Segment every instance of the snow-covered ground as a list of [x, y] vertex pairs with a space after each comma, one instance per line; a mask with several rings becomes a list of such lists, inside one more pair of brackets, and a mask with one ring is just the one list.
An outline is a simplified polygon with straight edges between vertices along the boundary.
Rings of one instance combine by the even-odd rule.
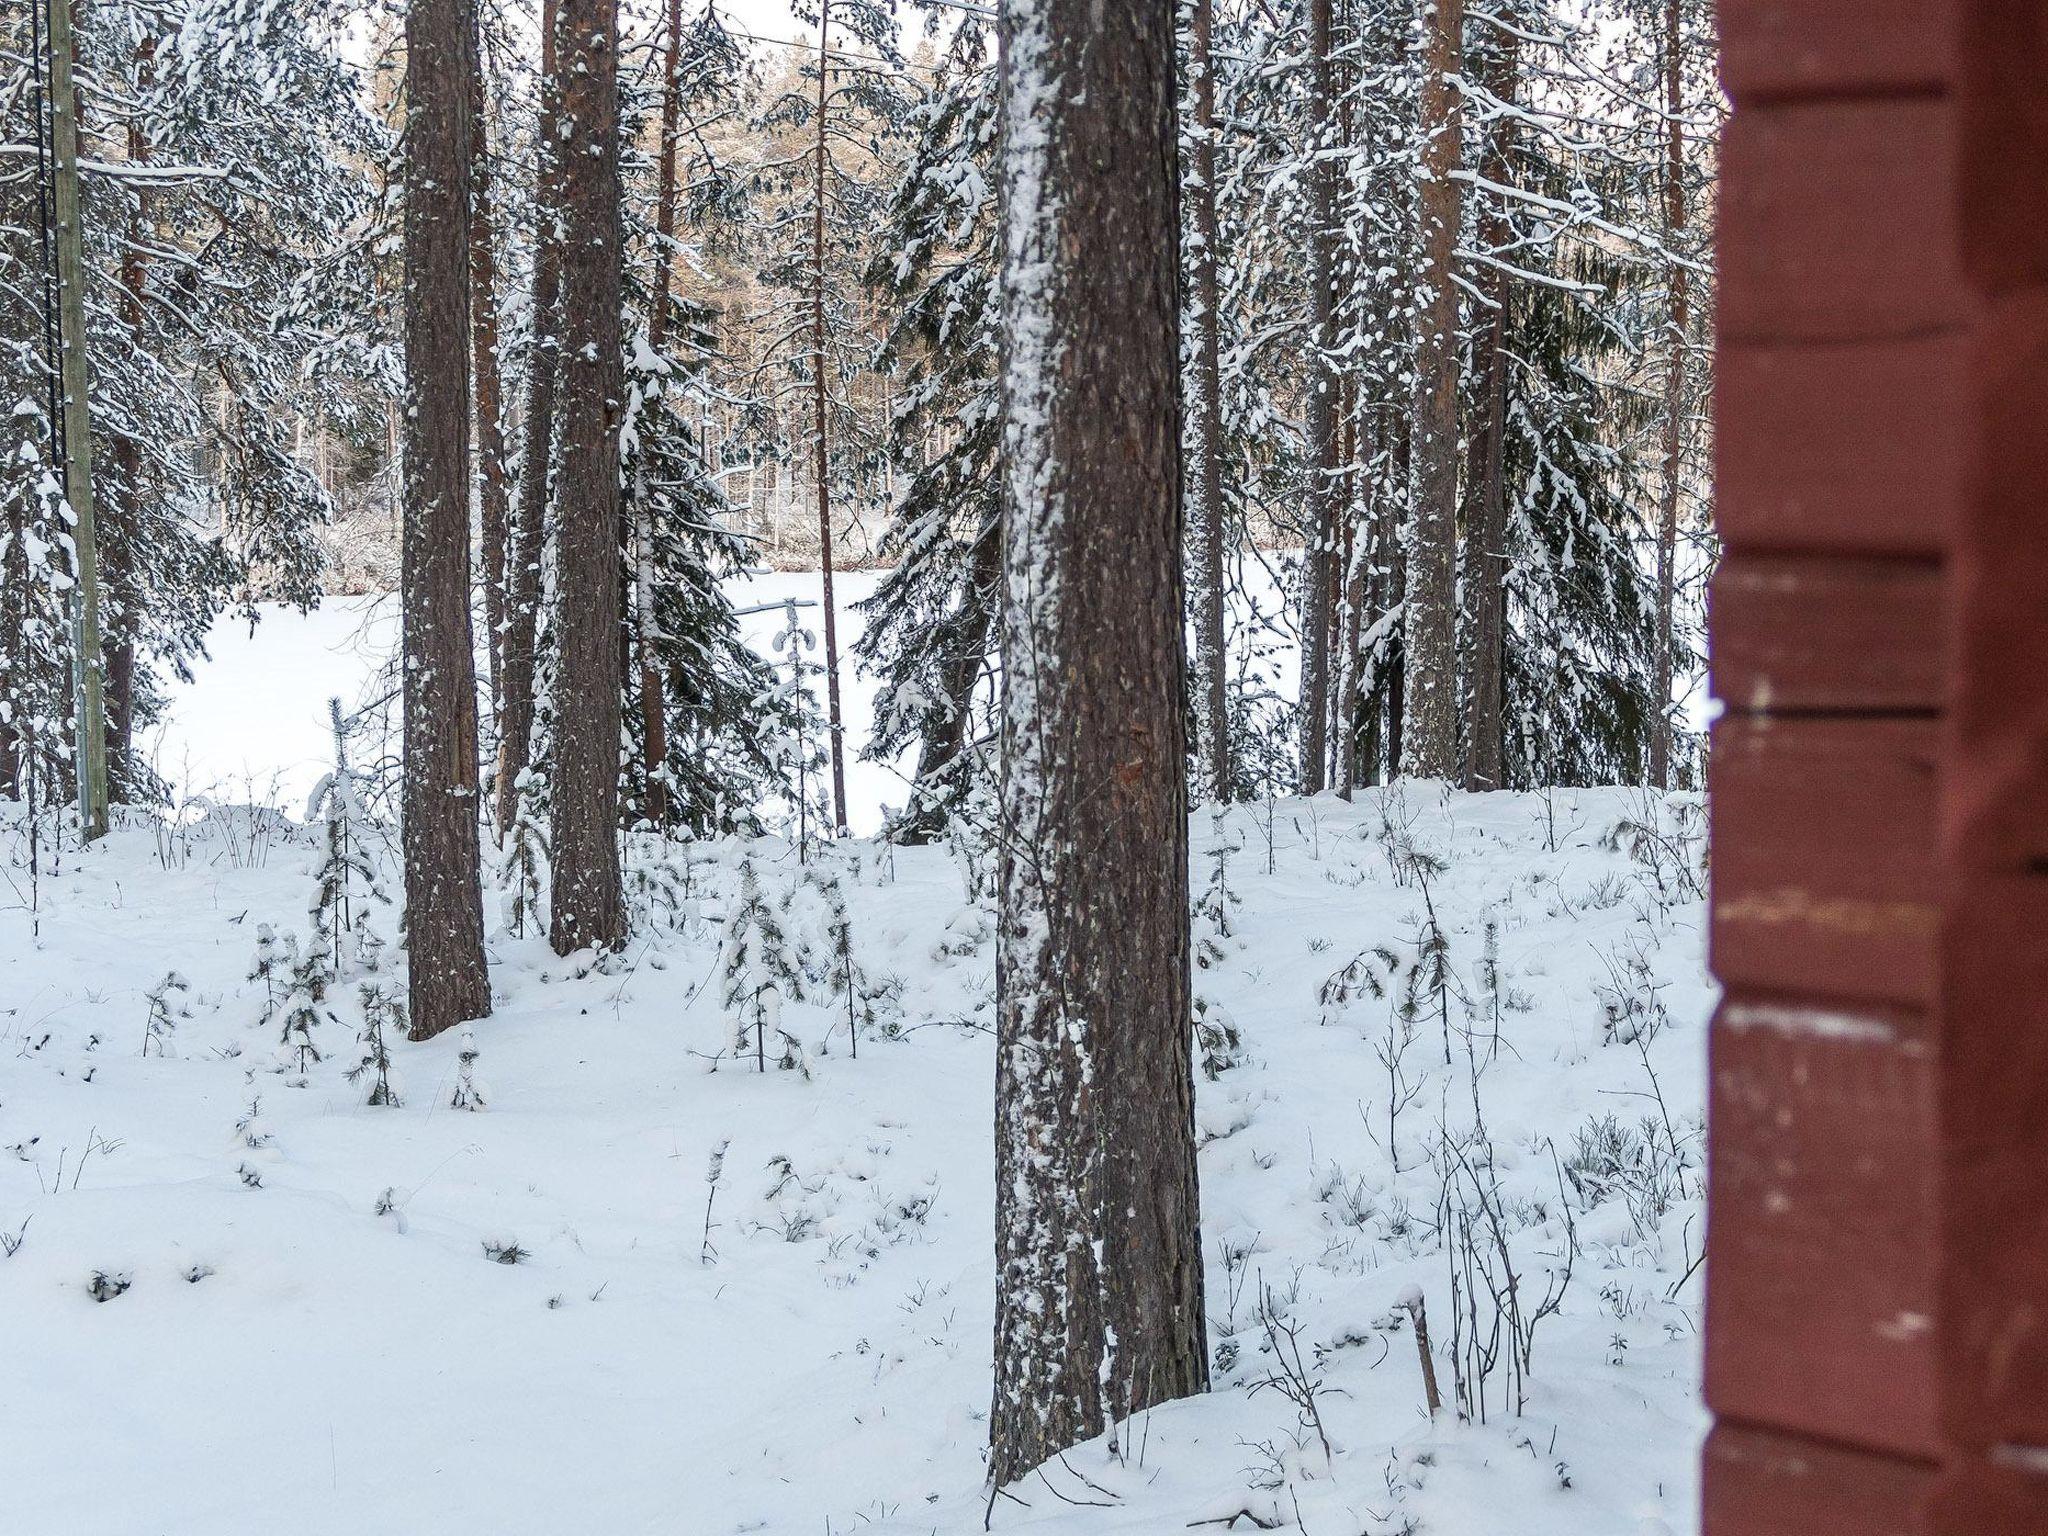
[[[304, 1086], [278, 1072], [263, 983], [248, 980], [260, 922], [303, 931], [318, 852], [313, 832], [250, 813], [219, 813], [176, 831], [137, 819], [41, 879], [32, 916], [18, 815], [0, 819], [0, 1135], [0, 1504], [8, 1530], [81, 1536], [472, 1531], [923, 1536], [978, 1531], [1162, 1536], [1239, 1513], [1319, 1536], [1418, 1531], [1454, 1536], [1639, 1536], [1692, 1530], [1698, 1436], [1699, 1132], [1706, 1016], [1694, 803], [1615, 791], [1469, 797], [1418, 783], [1360, 796], [1244, 806], [1194, 822], [1198, 894], [1224, 845], [1229, 935], [1203, 911], [1197, 992], [1239, 1031], [1238, 1059], [1198, 1086], [1212, 1393], [1146, 1414], [1118, 1463], [1084, 1446], [992, 1506], [982, 1490], [992, 1320], [991, 939], [950, 850], [849, 847], [836, 857], [870, 989], [895, 993], [852, 1057], [843, 1013], [824, 1001], [784, 1010], [811, 1055], [811, 1078], [724, 1061], [717, 932], [747, 853], [803, 933], [817, 916], [785, 844], [636, 851], [636, 868], [688, 878], [680, 905], [644, 897], [639, 936], [614, 965], [583, 975], [493, 917], [494, 1016], [476, 1029], [487, 1110], [450, 1108], [459, 1038], [396, 1046], [403, 1107], [369, 1108], [353, 1083], [354, 984], [340, 988]], [[1524, 1412], [1514, 1415], [1502, 1364], [1486, 1384], [1487, 1423], [1428, 1418], [1406, 1296], [1422, 1293], [1446, 1402], [1453, 1396], [1450, 1231], [1471, 1222], [1474, 1265], [1499, 1267], [1492, 1211], [1531, 1312], [1573, 1259], [1560, 1310], [1536, 1324]], [[1402, 1021], [1433, 911], [1446, 944], [1443, 1000], [1426, 984]], [[152, 988], [175, 970], [169, 1052], [143, 1054]], [[317, 753], [318, 717], [289, 723], [298, 757]]]

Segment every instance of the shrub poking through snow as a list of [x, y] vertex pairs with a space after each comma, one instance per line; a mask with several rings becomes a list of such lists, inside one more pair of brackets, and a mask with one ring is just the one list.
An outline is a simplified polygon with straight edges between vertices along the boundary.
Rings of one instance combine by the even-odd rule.
[[327, 953], [331, 975], [344, 975], [356, 964], [360, 931], [369, 919], [371, 902], [390, 905], [390, 897], [383, 888], [372, 852], [370, 820], [362, 805], [347, 754], [348, 727], [337, 699], [329, 698], [329, 708], [334, 747], [334, 765], [310, 796], [307, 819], [324, 825], [324, 851], [309, 912], [313, 933], [312, 947]]
[[487, 1088], [475, 1074], [475, 1065], [480, 1055], [473, 1026], [465, 1025], [461, 1032], [458, 1049], [456, 1082], [449, 1101], [452, 1108], [470, 1111], [481, 1111], [487, 1107], [488, 1099]]
[[302, 1085], [311, 1066], [324, 1058], [313, 1037], [316, 1027], [334, 1018], [325, 1001], [333, 979], [329, 952], [316, 944], [298, 956], [291, 968], [289, 986], [282, 1003], [282, 1035], [277, 1055], [280, 1071], [295, 1076]]
[[1193, 1003], [1193, 1026], [1197, 1060], [1201, 1071], [1208, 1080], [1215, 1081], [1226, 1071], [1240, 1064], [1243, 1058], [1241, 1032], [1228, 1010], [1207, 996], [1197, 994]]
[[741, 860], [738, 898], [726, 921], [720, 960], [723, 1005], [731, 1028], [731, 1050], [737, 1060], [751, 1055], [758, 1070], [766, 1072], [772, 1043], [778, 1067], [810, 1075], [809, 1059], [799, 1039], [782, 1026], [783, 1003], [802, 1000], [806, 957], [802, 947], [793, 941], [781, 911], [766, 898], [752, 859]]
[[1222, 964], [1228, 953], [1225, 941], [1236, 936], [1231, 911], [1237, 899], [1228, 882], [1228, 861], [1242, 846], [1228, 835], [1226, 813], [1219, 807], [1210, 815], [1214, 846], [1206, 858], [1209, 865], [1209, 875], [1205, 887], [1193, 904], [1192, 921], [1195, 963], [1205, 969]]
[[544, 829], [536, 819], [537, 795], [531, 792], [531, 770], [521, 770], [516, 818], [504, 837], [498, 872], [505, 929], [515, 937], [525, 937], [530, 925], [537, 933], [542, 927], [542, 875], [548, 850]]
[[386, 978], [378, 977], [363, 981], [357, 988], [361, 1022], [358, 1038], [360, 1057], [347, 1075], [351, 1082], [367, 1082], [365, 1102], [369, 1106], [398, 1107], [401, 1103], [387, 1045], [392, 1034], [403, 1035], [406, 1029], [406, 1008]]
[[292, 972], [298, 961], [296, 937], [288, 933], [281, 938], [273, 924], [258, 923], [255, 953], [246, 979], [252, 983], [261, 982], [265, 990], [265, 1001], [259, 1020], [259, 1025], [268, 1025], [276, 1015], [281, 1001], [290, 989]]
[[172, 1045], [178, 1023], [192, 1016], [189, 1004], [190, 985], [181, 974], [174, 970], [169, 972], [147, 993], [148, 1013], [141, 1053], [145, 1057], [153, 1053], [161, 1057], [173, 1054]]

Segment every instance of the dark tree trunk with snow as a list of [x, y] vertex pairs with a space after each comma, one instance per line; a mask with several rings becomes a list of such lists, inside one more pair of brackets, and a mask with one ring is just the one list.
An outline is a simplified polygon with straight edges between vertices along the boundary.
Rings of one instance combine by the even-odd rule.
[[1206, 1387], [1191, 1080], [1184, 685], [1173, 8], [1162, 3], [1104, 9], [1092, 0], [1016, 0], [1004, 8], [1007, 597], [1004, 610], [1003, 847], [998, 965], [997, 1180], [998, 1307], [990, 1473], [998, 1486], [1135, 1411]]
[[1228, 722], [1225, 645], [1224, 513], [1221, 468], [1223, 449], [1221, 416], [1219, 234], [1215, 184], [1217, 172], [1213, 38], [1215, 0], [1195, 0], [1192, 35], [1195, 95], [1193, 215], [1198, 245], [1194, 258], [1196, 343], [1195, 366], [1194, 500], [1191, 533], [1197, 547], [1199, 578], [1195, 615], [1198, 718], [1206, 738], [1196, 745], [1204, 760], [1211, 794], [1219, 801], [1228, 799], [1232, 777]]
[[501, 835], [512, 827], [519, 805], [519, 777], [529, 764], [535, 703], [536, 655], [545, 523], [550, 493], [560, 323], [559, 156], [561, 97], [556, 51], [557, 0], [544, 0], [541, 13], [542, 67], [539, 158], [535, 200], [538, 211], [532, 284], [532, 342], [527, 381], [527, 403], [519, 492], [506, 562], [505, 630], [500, 649], [496, 821]]
[[[1670, 351], [1665, 384], [1662, 494], [1656, 555], [1656, 665], [1648, 774], [1651, 785], [1671, 788], [1675, 633], [1676, 550], [1686, 411], [1685, 358], [1691, 306], [1688, 268], [1675, 255], [1669, 262]], [[1666, 119], [1665, 192], [1667, 243], [1675, 254], [1684, 237], [1688, 218], [1684, 171], [1682, 36], [1679, 0], [1666, 0], [1663, 69]]]
[[480, 543], [484, 567], [483, 591], [488, 665], [495, 719], [501, 722], [505, 593], [510, 526], [506, 444], [503, 430], [496, 264], [490, 181], [488, 121], [480, 27], [474, 30], [478, 61], [470, 86], [470, 113], [472, 188], [469, 224], [473, 366]]
[[[1504, 677], [1506, 537], [1504, 466], [1508, 369], [1506, 338], [1512, 291], [1505, 272], [1489, 265], [1479, 276], [1481, 287], [1490, 302], [1473, 344], [1479, 371], [1478, 416], [1471, 447], [1469, 524], [1463, 546], [1464, 588], [1468, 658], [1466, 789], [1478, 791], [1502, 788], [1505, 780]], [[1488, 69], [1488, 88], [1499, 101], [1512, 105], [1516, 99], [1519, 63], [1518, 39], [1496, 28]], [[1508, 145], [1512, 130], [1509, 118], [1488, 124], [1480, 175], [1496, 185], [1509, 185]], [[1485, 251], [1503, 251], [1512, 233], [1498, 197], [1489, 201], [1480, 220], [1479, 245]]]
[[411, 1032], [420, 1040], [490, 1012], [479, 872], [476, 696], [470, 612], [468, 227], [470, 183], [469, 80], [475, 64], [469, 7], [464, 0], [412, 0], [407, 13], [404, 314], [407, 396], [404, 416], [402, 574], [404, 753], [402, 797]]
[[622, 284], [618, 123], [616, 0], [561, 0], [556, 39], [562, 118], [557, 173], [561, 199], [561, 461], [556, 501], [557, 559], [554, 622], [558, 656], [554, 695], [550, 939], [557, 952], [614, 947], [625, 938], [620, 858], [621, 618], [620, 426], [625, 405], [620, 307]]
[[1457, 701], [1454, 609], [1459, 426], [1459, 307], [1453, 272], [1461, 215], [1460, 183], [1452, 178], [1461, 166], [1461, 102], [1451, 80], [1462, 68], [1463, 0], [1433, 0], [1426, 19], [1420, 91], [1421, 181], [1419, 196], [1422, 221], [1414, 352], [1415, 377], [1410, 454], [1411, 517], [1407, 536], [1405, 649], [1404, 772], [1449, 778], [1457, 771]]
[[[1301, 767], [1303, 792], [1313, 794], [1326, 788], [1334, 547], [1339, 497], [1335, 475], [1338, 383], [1334, 357], [1336, 304], [1333, 235], [1336, 216], [1334, 166], [1319, 159], [1311, 162], [1308, 276], [1312, 309], [1314, 361], [1306, 410], [1307, 522], [1302, 582]], [[1332, 0], [1310, 0], [1311, 50], [1310, 151], [1329, 149], [1334, 91]]]

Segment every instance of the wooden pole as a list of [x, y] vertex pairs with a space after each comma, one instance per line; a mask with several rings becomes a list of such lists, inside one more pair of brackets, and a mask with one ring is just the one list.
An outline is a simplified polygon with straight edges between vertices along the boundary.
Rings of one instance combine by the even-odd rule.
[[78, 156], [78, 123], [73, 72], [74, 39], [69, 0], [53, 0], [49, 7], [51, 130], [56, 222], [55, 247], [58, 280], [65, 496], [72, 510], [77, 590], [74, 600], [77, 705], [76, 750], [82, 837], [90, 843], [107, 831], [106, 743], [100, 647], [99, 570], [95, 537], [84, 289], [84, 265]]

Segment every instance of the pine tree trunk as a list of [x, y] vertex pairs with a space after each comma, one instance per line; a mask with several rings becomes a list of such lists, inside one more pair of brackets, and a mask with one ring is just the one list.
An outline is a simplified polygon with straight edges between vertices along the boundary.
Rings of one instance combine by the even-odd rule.
[[[1649, 781], [1659, 788], [1672, 787], [1673, 700], [1676, 640], [1674, 631], [1678, 511], [1682, 477], [1686, 402], [1685, 352], [1691, 320], [1688, 268], [1674, 259], [1669, 266], [1670, 350], [1665, 384], [1662, 494], [1657, 545], [1656, 672], [1650, 745]], [[1666, 0], [1663, 65], [1666, 119], [1665, 203], [1668, 246], [1675, 251], [1684, 238], [1688, 217], [1684, 175], [1685, 140], [1681, 114], [1683, 103], [1680, 0]]]
[[1461, 167], [1461, 101], [1451, 80], [1462, 68], [1463, 0], [1432, 0], [1423, 52], [1419, 128], [1422, 141], [1420, 203], [1422, 221], [1414, 352], [1415, 376], [1410, 454], [1411, 513], [1407, 539], [1404, 748], [1403, 772], [1447, 779], [1457, 773], [1457, 693], [1454, 608], [1459, 428], [1459, 304], [1453, 278], [1461, 215], [1460, 185], [1452, 176]]
[[[140, 604], [134, 574], [136, 544], [141, 523], [144, 465], [139, 443], [131, 433], [115, 432], [110, 439], [118, 493], [110, 499], [101, 561], [109, 605], [102, 651], [106, 682], [108, 789], [110, 802], [125, 802], [132, 799], [136, 783], [133, 756], [136, 651], [135, 640]], [[148, 187], [139, 180], [130, 193], [126, 248], [120, 264], [121, 320], [137, 356], [148, 355], [144, 299], [148, 281]], [[139, 115], [131, 114], [125, 131], [128, 163], [146, 167], [152, 150]], [[146, 88], [152, 79], [155, 38], [139, 40], [135, 51], [137, 87]]]
[[[643, 467], [638, 475], [634, 503], [634, 609], [642, 729], [643, 817], [654, 827], [665, 827], [668, 817], [666, 770], [667, 752], [665, 691], [658, 645], [659, 630], [654, 609], [654, 540], [652, 515]], [[679, 127], [682, 30], [681, 0], [667, 0], [665, 19], [667, 34], [657, 165], [655, 267], [649, 330], [650, 349], [657, 357], [663, 354], [668, 328], [672, 265], [670, 245], [675, 230], [677, 197], [675, 137]], [[700, 407], [698, 440], [701, 451], [705, 440], [704, 416]]]
[[562, 0], [557, 30], [561, 99], [561, 460], [556, 519], [558, 547], [554, 625], [559, 657], [554, 696], [550, 940], [557, 953], [616, 947], [625, 937], [619, 842], [621, 707], [621, 575], [620, 430], [625, 401], [620, 306], [622, 286], [618, 121], [616, 0]]
[[496, 265], [493, 232], [486, 88], [480, 24], [473, 45], [477, 60], [470, 86], [472, 189], [469, 228], [472, 339], [480, 545], [484, 564], [483, 592], [490, 690], [496, 723], [502, 723], [502, 685], [509, 502], [500, 363]]
[[998, 966], [997, 1171], [998, 1295], [990, 1474], [998, 1486], [1131, 1413], [1206, 1386], [1191, 1079], [1179, 377], [1174, 23], [1171, 6], [1148, 3], [1105, 16], [1096, 0], [1015, 0], [1004, 8], [1006, 396], [1003, 819]]
[[404, 696], [402, 800], [410, 1011], [412, 1038], [423, 1039], [490, 1012], [479, 871], [476, 691], [470, 614], [468, 229], [470, 188], [469, 77], [475, 67], [469, 6], [462, 0], [413, 0], [406, 17], [405, 293], [406, 402], [403, 447], [402, 622]]
[[[1475, 342], [1479, 368], [1479, 419], [1471, 445], [1474, 461], [1469, 472], [1471, 518], [1463, 548], [1468, 658], [1466, 789], [1479, 792], [1505, 787], [1504, 710], [1506, 526], [1504, 470], [1508, 368], [1507, 323], [1512, 296], [1505, 272], [1489, 265], [1479, 275], [1479, 283], [1494, 307], [1487, 312], [1484, 336]], [[1497, 29], [1488, 69], [1488, 87], [1499, 101], [1512, 105], [1518, 96], [1519, 40]], [[1511, 185], [1508, 158], [1512, 119], [1502, 118], [1487, 126], [1481, 172], [1486, 181]], [[1486, 251], [1502, 250], [1512, 233], [1498, 198], [1487, 201], [1480, 219], [1479, 244]]]
[[535, 201], [537, 211], [531, 305], [532, 339], [527, 381], [527, 403], [518, 504], [507, 557], [505, 626], [500, 661], [496, 821], [501, 836], [510, 830], [518, 814], [519, 777], [529, 765], [535, 704], [536, 644], [541, 599], [544, 534], [554, 456], [556, 384], [560, 358], [560, 132], [562, 124], [561, 80], [557, 56], [558, 0], [543, 0], [541, 15], [542, 67], [540, 124]]
[[1199, 579], [1195, 618], [1198, 715], [1205, 738], [1198, 746], [1204, 757], [1210, 797], [1220, 802], [1230, 799], [1232, 773], [1229, 737], [1225, 613], [1225, 521], [1221, 468], [1224, 449], [1221, 411], [1219, 239], [1213, 37], [1214, 0], [1195, 0], [1192, 43], [1195, 78], [1194, 209], [1197, 244], [1194, 263], [1197, 337], [1195, 355], [1194, 501], [1191, 532], [1197, 547]]
[[844, 743], [834, 589], [833, 534], [830, 509], [829, 412], [825, 302], [825, 236], [828, 187], [828, 35], [831, 13], [830, 0], [820, 0], [818, 72], [815, 131], [815, 166], [811, 286], [813, 337], [814, 472], [821, 555], [824, 657], [827, 691], [827, 720], [835, 832], [842, 837], [848, 833], [844, 765]]
[[[1330, 686], [1331, 579], [1338, 499], [1335, 481], [1337, 373], [1335, 366], [1335, 293], [1334, 226], [1336, 217], [1334, 167], [1318, 158], [1309, 169], [1311, 227], [1308, 250], [1314, 357], [1306, 414], [1307, 522], [1303, 571], [1302, 658], [1300, 690], [1302, 791], [1311, 795], [1326, 787], [1327, 728]], [[1315, 155], [1330, 148], [1334, 88], [1332, 0], [1310, 0], [1312, 72], [1309, 147]]]

